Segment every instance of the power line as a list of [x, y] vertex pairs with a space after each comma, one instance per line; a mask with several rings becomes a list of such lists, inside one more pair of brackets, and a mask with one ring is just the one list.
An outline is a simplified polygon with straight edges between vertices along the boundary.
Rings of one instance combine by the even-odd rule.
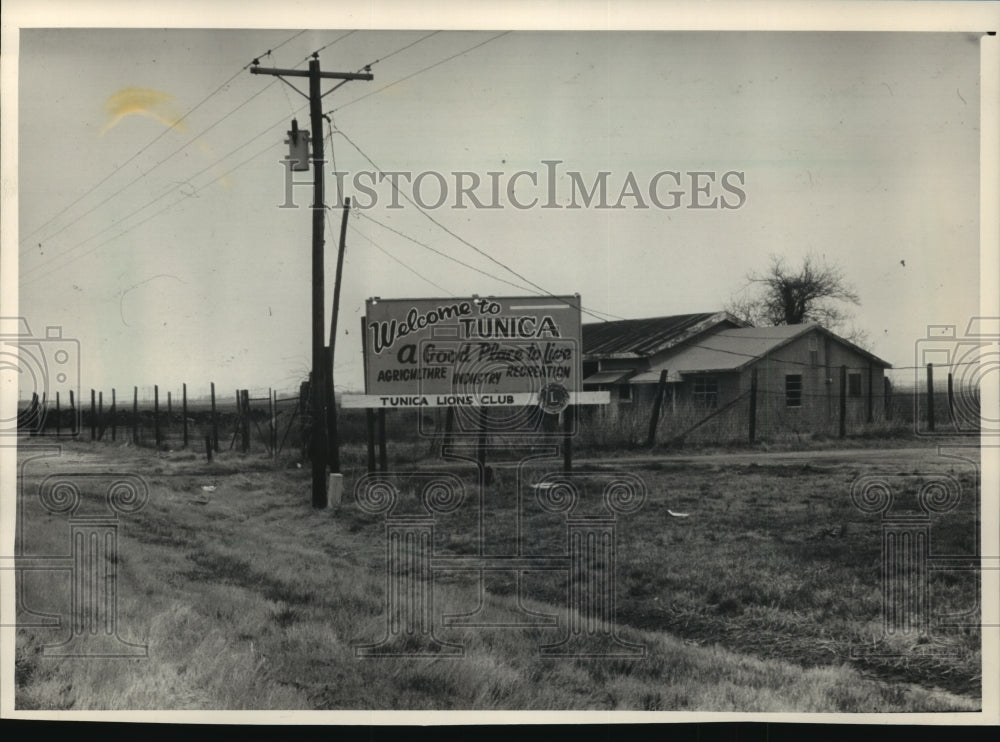
[[[131, 181], [94, 206], [60, 229], [48, 236], [44, 241], [49, 241], [87, 216], [101, 206], [149, 174], [167, 161], [187, 148], [205, 134], [220, 124], [269, 88], [276, 83], [273, 80], [272, 82], [252, 95], [250, 97], [194, 136], [184, 144], [175, 150], [139, 175]], [[216, 163], [220, 162], [246, 145], [251, 143], [275, 126], [279, 125], [284, 119], [276, 122], [259, 134], [225, 156], [215, 161]], [[265, 54], [259, 56], [270, 56], [274, 50], [276, 50], [306, 32], [301, 31], [288, 39], [273, 50], [268, 50]], [[218, 88], [216, 92], [224, 87], [230, 82], [239, 74], [248, 68], [253, 64], [253, 60], [245, 66], [225, 83]], [[68, 250], [59, 255], [66, 255], [78, 246], [88, 241], [97, 235], [92, 235], [91, 237], [84, 240]], [[344, 34], [323, 47], [325, 49], [350, 34]], [[165, 135], [170, 129], [165, 129], [154, 141]], [[293, 116], [299, 111], [303, 110], [304, 106], [292, 111]], [[129, 162], [150, 146], [152, 143], [131, 158]], [[138, 211], [141, 211], [145, 206], [137, 210], [131, 212], [130, 216]], [[204, 169], [197, 174], [187, 179], [189, 180], [204, 171]], [[159, 199], [155, 199], [145, 205], [147, 206]], [[203, 99], [202, 103], [208, 100], [211, 95]], [[96, 188], [100, 183], [90, 189], [88, 193]], [[184, 116], [190, 115], [194, 109]], [[106, 181], [110, 175], [100, 182]], [[259, 62], [259, 58], [255, 58], [255, 61]], [[42, 265], [51, 263], [51, 260]], [[98, 235], [107, 230], [102, 230]], [[88, 195], [85, 192], [84, 196]]]
[[[93, 239], [114, 228], [116, 224], [129, 218], [149, 207], [154, 203], [169, 195], [173, 191], [167, 191], [131, 212], [102, 230], [82, 240], [63, 252], [56, 255], [42, 263], [37, 264], [22, 272], [22, 275], [28, 275], [57, 261]], [[203, 168], [186, 180], [193, 180], [270, 132], [275, 127], [286, 121], [283, 117], [251, 138]], [[70, 261], [76, 259], [71, 257]], [[302, 106], [298, 111], [306, 106]]]
[[[534, 288], [535, 291], [552, 298], [558, 298], [548, 290], [534, 282], [454, 232], [433, 217], [423, 208], [398, 188], [393, 179], [389, 179], [390, 184], [397, 194], [401, 196], [429, 220], [441, 229], [476, 252], [507, 271]], [[368, 162], [381, 175], [384, 171], [342, 130], [338, 128], [337, 132], [347, 140]], [[606, 317], [601, 316], [590, 309], [578, 304], [574, 307], [598, 320], [606, 322], [608, 317], [622, 318], [607, 312], [600, 312]]]
[[[275, 127], [283, 123], [286, 119], [282, 117], [245, 142], [211, 163], [201, 170], [186, 179], [188, 181], [192, 180], [247, 146], [266, 134]], [[67, 250], [51, 258], [43, 263], [36, 265], [22, 273], [22, 275], [29, 273], [50, 264], [61, 257], [67, 255], [78, 247], [82, 245], [107, 231], [116, 225], [112, 225], [98, 232], [83, 240]], [[119, 222], [130, 217], [170, 194], [169, 190], [126, 215]], [[292, 111], [293, 116], [304, 109], [307, 105], [304, 105]], [[237, 109], [233, 109], [227, 116], [231, 115]]]
[[357, 28], [343, 34], [334, 39], [330, 42], [319, 48], [301, 60], [295, 65], [296, 67], [301, 64], [318, 55], [322, 51], [357, 32]]
[[[328, 132], [327, 134], [331, 159], [334, 171], [336, 173], [337, 169], [334, 142], [333, 139], [333, 134], [334, 124], [331, 116], [324, 116], [324, 118], [327, 122], [328, 126]], [[337, 196], [336, 203], [342, 203], [343, 195], [340, 190], [340, 178], [334, 178], [337, 190]]]
[[[382, 57], [358, 68], [357, 72], [370, 71], [371, 67], [392, 57], [416, 45], [440, 32], [441, 31], [434, 31], [424, 36], [417, 40], [397, 49], [384, 57]], [[347, 83], [347, 80], [341, 82], [325, 93], [324, 92], [323, 97], [332, 93]], [[331, 111], [324, 115], [329, 121], [334, 111]]]
[[180, 147], [131, 180], [126, 184], [80, 215], [75, 219], [47, 237], [45, 241], [51, 240], [70, 227], [74, 225], [103, 205], [133, 185], [147, 176], [166, 162], [198, 140], [206, 133], [214, 128], [276, 83], [272, 81], [271, 83], [255, 93], [242, 103], [237, 106], [205, 129], [197, 134]]
[[[157, 168], [195, 142], [199, 138], [231, 116], [237, 111], [274, 84], [272, 82], [209, 126], [200, 132], [183, 145], [162, 159], [118, 190], [55, 232], [46, 237], [45, 241], [51, 240], [70, 227], [74, 225], [119, 194], [130, 187]], [[98, 232], [46, 261], [27, 270], [25, 275], [49, 265], [72, 252], [84, 244], [115, 227], [112, 225]], [[207, 170], [215, 164], [224, 160], [233, 154], [254, 141], [285, 120], [282, 118], [257, 135], [196, 174], [185, 180], [191, 180]], [[184, 115], [181, 120], [188, 116], [210, 98], [224, 88], [238, 75], [252, 65], [253, 61], [246, 65], [193, 108]], [[374, 63], [387, 59], [429, 38], [439, 32], [432, 32], [416, 40], [397, 49]], [[141, 207], [131, 212], [124, 219], [131, 217], [169, 194], [169, 191], [151, 200]], [[145, 151], [170, 130], [166, 129], [151, 142], [129, 159], [125, 164], [129, 163]], [[91, 188], [70, 205], [67, 209], [81, 200], [110, 178], [115, 173], [113, 172]], [[268, 50], [263, 56], [270, 56], [274, 51], [302, 35], [305, 31], [300, 31], [284, 41], [272, 50]], [[350, 36], [355, 31], [351, 31], [337, 37], [319, 49], [315, 53], [323, 50]], [[36, 230], [34, 234], [58, 217], [58, 214]], [[305, 105], [292, 112], [292, 115], [304, 109]], [[330, 140], [332, 148], [332, 128]], [[301, 61], [306, 61], [310, 57], [306, 57]], [[94, 251], [91, 250], [84, 254], [89, 254]], [[254, 60], [259, 62], [259, 57]], [[76, 258], [70, 258], [70, 262]]]
[[440, 30], [427, 34], [419, 39], [396, 50], [387, 55], [365, 65], [357, 71], [360, 72], [386, 60], [404, 51], [441, 32]]
[[245, 65], [240, 71], [245, 71], [254, 64], [258, 62], [261, 57], [270, 57], [274, 51], [276, 51], [287, 44], [307, 32], [305, 30], [301, 30], [277, 46], [272, 49], [268, 49], [263, 55], [259, 55], [250, 62]]
[[364, 218], [414, 243], [421, 247], [442, 257], [487, 277], [523, 291], [531, 291], [531, 289], [499, 277], [484, 270], [476, 267], [418, 240], [402, 232], [379, 221], [359, 210], [357, 213]]
[[[369, 93], [352, 100], [336, 108], [332, 109], [329, 113], [333, 113], [347, 107], [405, 81], [463, 55], [469, 53], [512, 32], [510, 31], [505, 31], [464, 50], [432, 64]], [[429, 38], [431, 34], [424, 38]]]
[[393, 260], [424, 281], [438, 289], [448, 296], [453, 298], [454, 294], [425, 276], [402, 260], [391, 253], [355, 227], [349, 223], [348, 227], [353, 231], [361, 236], [377, 249]]
[[[151, 147], [169, 132], [170, 128], [166, 128], [121, 165], [117, 167], [56, 214], [19, 241], [23, 243], [28, 239], [42, 230], [82, 200]], [[244, 66], [190, 109], [173, 124], [175, 126], [186, 119], [210, 99], [225, 88], [252, 64], [252, 62]], [[275, 51], [306, 32], [301, 30], [274, 48]], [[262, 56], [268, 56], [273, 53], [270, 49]], [[46, 240], [51, 239], [55, 235], [50, 235]]]
[[[192, 193], [172, 202], [160, 210], [105, 241], [100, 243], [89, 250], [74, 256], [66, 261], [55, 270], [63, 268], [82, 257], [90, 254], [111, 242], [134, 230], [191, 197], [195, 196], [207, 187], [224, 178], [275, 146], [274, 142], [263, 149], [216, 177], [201, 186]], [[25, 280], [21, 285], [28, 285], [42, 278], [46, 274], [42, 274], [32, 279]]]

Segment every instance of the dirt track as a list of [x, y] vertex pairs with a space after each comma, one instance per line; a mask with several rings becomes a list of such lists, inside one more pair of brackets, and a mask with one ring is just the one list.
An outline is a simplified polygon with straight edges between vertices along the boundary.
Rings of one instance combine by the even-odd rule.
[[574, 464], [612, 465], [626, 463], [647, 464], [657, 462], [675, 464], [679, 463], [702, 464], [756, 464], [761, 466], [820, 461], [839, 463], [862, 459], [868, 463], [883, 462], [887, 464], [957, 457], [979, 462], [980, 454], [977, 441], [974, 446], [940, 446], [893, 448], [851, 449], [769, 452], [735, 452], [700, 454], [678, 454], [608, 457], [574, 457]]

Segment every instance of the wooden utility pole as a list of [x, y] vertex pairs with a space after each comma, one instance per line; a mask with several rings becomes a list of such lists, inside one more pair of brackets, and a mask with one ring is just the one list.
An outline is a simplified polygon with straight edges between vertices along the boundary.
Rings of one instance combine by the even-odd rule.
[[327, 375], [329, 407], [327, 420], [328, 428], [329, 464], [331, 472], [340, 474], [339, 437], [338, 432], [334, 377], [335, 350], [344, 257], [346, 246], [346, 232], [350, 207], [350, 198], [345, 198], [340, 235], [336, 268], [328, 352], [329, 371]]
[[323, 342], [324, 316], [324, 280], [323, 237], [325, 210], [323, 168], [324, 162], [321, 99], [321, 79], [354, 80], [373, 80], [371, 72], [355, 73], [321, 72], [318, 53], [314, 53], [307, 71], [289, 69], [261, 68], [257, 59], [249, 70], [253, 74], [266, 74], [281, 77], [307, 77], [309, 82], [310, 119], [312, 131], [312, 157], [314, 176], [314, 188], [312, 238], [312, 371], [313, 384], [311, 391], [312, 411], [311, 455], [312, 467], [312, 505], [316, 508], [326, 508], [328, 504], [327, 477], [328, 438], [326, 420], [326, 386], [322, 381], [325, 375], [327, 353]]

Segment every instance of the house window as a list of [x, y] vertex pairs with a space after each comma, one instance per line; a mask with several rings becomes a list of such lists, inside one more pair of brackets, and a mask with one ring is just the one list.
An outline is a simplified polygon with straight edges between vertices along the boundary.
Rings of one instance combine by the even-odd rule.
[[851, 397], [860, 397], [862, 394], [862, 388], [861, 373], [852, 373], [848, 375], [848, 395]]
[[632, 402], [632, 389], [630, 384], [621, 384], [617, 386], [618, 394], [618, 402]]
[[704, 407], [716, 408], [718, 404], [718, 380], [713, 377], [694, 377], [693, 384], [692, 397], [696, 405]]
[[785, 394], [787, 407], [801, 407], [802, 401], [802, 375], [798, 374], [788, 374], [785, 378]]

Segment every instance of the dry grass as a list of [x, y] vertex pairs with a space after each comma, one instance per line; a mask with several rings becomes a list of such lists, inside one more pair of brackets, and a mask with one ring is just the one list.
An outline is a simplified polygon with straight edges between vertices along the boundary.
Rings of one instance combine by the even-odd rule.
[[[223, 454], [210, 465], [194, 454], [113, 449], [115, 469], [142, 473], [151, 485], [149, 505], [123, 522], [119, 553], [120, 632], [127, 640], [149, 644], [148, 659], [54, 659], [41, 656], [40, 647], [59, 641], [65, 632], [39, 628], [19, 628], [17, 649], [18, 709], [598, 709], [760, 711], [929, 711], [978, 709], [978, 632], [943, 634], [941, 640], [960, 654], [949, 659], [850, 660], [849, 647], [869, 642], [878, 628], [877, 523], [850, 509], [845, 494], [861, 467], [648, 467], [642, 474], [651, 496], [639, 514], [621, 518], [617, 594], [621, 636], [648, 648], [642, 659], [558, 659], [539, 656], [538, 645], [557, 638], [559, 629], [477, 630], [437, 627], [439, 638], [465, 645], [465, 657], [357, 659], [354, 645], [376, 641], [384, 634], [384, 527], [381, 518], [362, 514], [350, 499], [324, 513], [310, 509], [308, 470], [259, 458]], [[513, 470], [497, 469], [486, 536], [498, 549], [512, 546], [512, 534], [501, 524], [513, 511]], [[37, 513], [26, 521], [24, 547], [29, 554], [65, 551], [66, 521]], [[525, 581], [526, 606], [564, 620], [565, 572]], [[63, 576], [39, 575], [25, 577], [26, 604], [35, 610], [66, 611], [68, 582]], [[436, 550], [468, 553], [477, 549], [473, 512], [464, 508], [444, 519]], [[30, 463], [25, 484], [29, 491], [47, 473], [89, 461], [109, 465], [108, 448], [72, 444], [65, 459]], [[468, 612], [474, 604], [474, 584], [459, 575], [435, 580], [435, 614]], [[526, 553], [560, 553], [563, 525], [530, 509], [525, 521]], [[487, 604], [502, 616], [512, 611], [513, 587], [501, 577], [492, 582]], [[967, 603], [969, 585], [960, 581], [938, 586], [940, 599], [952, 607]], [[971, 526], [968, 511], [953, 520], [943, 539], [958, 549]], [[349, 492], [363, 462], [355, 450], [344, 456]], [[667, 509], [691, 511], [689, 519], [670, 519]], [[840, 536], [823, 535], [824, 529], [848, 524]], [[468, 481], [469, 469], [454, 469]]]

